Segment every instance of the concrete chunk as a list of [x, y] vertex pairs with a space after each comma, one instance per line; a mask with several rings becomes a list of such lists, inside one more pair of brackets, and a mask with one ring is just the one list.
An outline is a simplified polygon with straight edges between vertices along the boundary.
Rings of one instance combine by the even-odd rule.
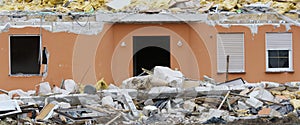
[[60, 87], [55, 86], [52, 90], [53, 93], [60, 93], [66, 95], [70, 93], [71, 92], [69, 92], [64, 89], [58, 88]]
[[132, 99], [136, 99], [138, 94], [138, 91], [134, 89], [106, 89], [108, 90], [104, 90], [100, 91], [103, 93], [103, 96], [112, 96], [112, 98], [116, 98], [117, 96], [121, 95], [122, 92], [128, 93], [129, 95]]
[[249, 109], [249, 108], [244, 102], [240, 101], [238, 101], [238, 107], [240, 110], [243, 109]]
[[174, 97], [180, 93], [181, 91], [181, 89], [179, 88], [163, 87], [153, 87], [148, 93], [148, 97], [149, 99], [160, 98], [165, 98]]
[[0, 100], [2, 101], [11, 100], [11, 99], [8, 95], [4, 94], [0, 94]]
[[238, 78], [236, 79], [232, 79], [234, 80], [227, 81], [223, 83], [219, 84], [219, 86], [229, 86], [227, 87], [234, 86], [239, 86], [245, 84], [245, 83], [242, 78]]
[[143, 114], [146, 116], [151, 116], [158, 113], [159, 111], [157, 107], [155, 106], [148, 105], [148, 106], [143, 107]]
[[262, 102], [257, 99], [253, 97], [251, 97], [247, 99], [246, 102], [247, 104], [255, 108], [257, 108], [263, 106], [263, 102]]
[[153, 77], [159, 78], [168, 82], [169, 84], [170, 85], [175, 87], [175, 86], [177, 87], [181, 87], [182, 85], [184, 76], [183, 75], [180, 71], [175, 71], [167, 67], [160, 66], [156, 66], [155, 68], [154, 66], [154, 70]]
[[38, 94], [40, 95], [44, 95], [48, 94], [52, 92], [51, 89], [49, 82], [44, 82], [42, 83], [41, 83], [37, 86], [38, 90]]
[[136, 108], [135, 104], [133, 103], [132, 98], [127, 94], [129, 93], [123, 92], [122, 91], [122, 95], [123, 103], [126, 104], [131, 111], [131, 112], [134, 117], [138, 117], [139, 113], [137, 109]]
[[123, 8], [131, 3], [131, 0], [113, 0], [106, 4], [107, 6], [112, 8], [118, 10]]
[[123, 81], [122, 82], [122, 86], [121, 84], [120, 88], [125, 89], [146, 89], [150, 88], [150, 75], [146, 75], [148, 76], [138, 76], [129, 78]]
[[192, 100], [188, 100], [183, 103], [183, 108], [186, 110], [191, 112], [197, 109], [198, 105], [194, 102], [190, 101]]
[[154, 105], [154, 103], [152, 99], [147, 99], [144, 103], [144, 105]]
[[254, 97], [260, 99], [269, 101], [273, 102], [274, 100], [274, 96], [268, 91], [262, 88], [258, 88], [254, 90], [247, 96]]
[[229, 117], [229, 112], [224, 110], [210, 109], [209, 112], [205, 112], [201, 114], [203, 115], [200, 116], [201, 121], [203, 122], [207, 121], [207, 120], [212, 118], [213, 117], [217, 117], [215, 118], [220, 117], [221, 117], [225, 120], [228, 121]]
[[63, 85], [65, 89], [66, 90], [71, 93], [73, 93], [77, 91], [78, 89], [78, 87], [74, 80], [70, 79], [66, 79], [63, 84]]
[[16, 90], [12, 90], [8, 92], [8, 95], [12, 98], [15, 96], [23, 97], [27, 97], [31, 95], [30, 94], [26, 92], [22, 91], [24, 90], [18, 89]]
[[101, 101], [102, 103], [102, 105], [107, 105], [113, 107], [115, 106], [115, 102], [114, 104], [113, 100], [111, 96], [107, 96], [103, 97]]
[[92, 85], [85, 85], [84, 89], [84, 93], [89, 94], [96, 94], [97, 90], [95, 89], [97, 88]]

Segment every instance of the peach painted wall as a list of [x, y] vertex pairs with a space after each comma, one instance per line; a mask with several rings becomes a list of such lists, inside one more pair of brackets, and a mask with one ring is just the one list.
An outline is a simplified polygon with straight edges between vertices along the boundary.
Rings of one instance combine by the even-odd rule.
[[[49, 64], [48, 77], [44, 80], [49, 82], [52, 85], [60, 85], [62, 79], [72, 78], [72, 61], [73, 47], [75, 39], [77, 35], [73, 34], [65, 33], [51, 33], [42, 29], [42, 47], [47, 47], [50, 54]], [[11, 29], [7, 32], [2, 32], [0, 35], [0, 88], [5, 90], [18, 89], [20, 88], [26, 90], [31, 90], [35, 89], [35, 85], [36, 85], [43, 81], [41, 76], [25, 77], [15, 77], [9, 76], [9, 35], [13, 34], [14, 35], [36, 35], [40, 33], [39, 28], [23, 28], [21, 29]]]
[[[298, 49], [300, 37], [300, 28], [296, 26], [292, 26], [289, 32], [293, 32], [293, 65], [294, 72], [270, 73], [265, 73], [265, 32], [286, 32], [285, 26], [275, 27], [271, 25], [262, 26], [258, 27], [258, 34], [252, 34], [250, 28], [243, 26], [232, 26], [228, 28], [219, 26], [212, 26], [202, 23], [173, 23], [151, 24], [112, 24], [106, 23], [101, 33], [94, 35], [79, 35], [65, 32], [57, 33], [51, 33], [42, 29], [42, 46], [47, 48], [50, 54], [48, 75], [46, 79], [52, 85], [60, 85], [62, 79], [73, 78], [77, 83], [90, 84], [95, 84], [99, 79], [104, 78], [109, 83], [120, 85], [123, 80], [132, 76], [133, 72], [132, 53], [132, 36], [170, 36], [171, 69], [177, 68], [181, 71], [188, 77], [194, 79], [203, 79], [203, 75], [210, 76], [220, 82], [225, 80], [225, 74], [217, 74], [216, 47], [216, 34], [219, 32], [243, 32], [245, 37], [245, 73], [229, 74], [229, 79], [240, 77], [244, 78], [247, 82], [272, 81], [283, 83], [289, 81], [299, 81], [300, 73], [300, 49]], [[34, 89], [34, 86], [42, 81], [42, 77], [37, 76], [31, 77], [12, 77], [8, 76], [9, 70], [9, 47], [8, 43], [10, 34], [39, 34], [39, 28], [23, 28], [19, 29], [11, 29], [7, 32], [1, 32], [0, 37], [0, 88], [8, 90], [16, 89], [20, 88], [25, 90]], [[177, 45], [178, 41], [183, 42], [182, 46]], [[121, 46], [121, 42], [125, 42], [126, 46]]]
[[[171, 68], [175, 69], [176, 68], [183, 72], [187, 77], [195, 79], [200, 79], [201, 74], [205, 74], [210, 73], [210, 68], [205, 69], [210, 66], [210, 60], [205, 59], [201, 61], [204, 63], [200, 66], [197, 64], [202, 55], [204, 59], [208, 57], [207, 51], [201, 40], [196, 33], [191, 34], [191, 32], [194, 32], [189, 26], [188, 24], [183, 24], [175, 23], [173, 24], [113, 24], [111, 32], [106, 33], [103, 38], [104, 39], [108, 40], [109, 44], [105, 46], [101, 46], [97, 49], [96, 68], [96, 72], [111, 72], [112, 80], [105, 78], [109, 82], [117, 84], [115, 85], [120, 85], [122, 81], [127, 78], [132, 77], [133, 73], [133, 64], [132, 60], [133, 54], [133, 49], [132, 47], [133, 43], [132, 36], [170, 36], [170, 40]], [[98, 65], [102, 62], [104, 54], [105, 55], [112, 58], [111, 63], [104, 66]], [[202, 51], [200, 53], [195, 53], [194, 48], [192, 48], [193, 43], [196, 46], [200, 46], [196, 48]], [[177, 45], [178, 41], [180, 41], [184, 44], [181, 46]], [[121, 42], [125, 42], [126, 46], [121, 47]], [[97, 75], [97, 80], [105, 76]], [[114, 49], [113, 51], [109, 50], [112, 44]], [[112, 69], [107, 69], [108, 66]], [[111, 60], [108, 57], [107, 60]]]
[[[266, 26], [262, 26], [258, 27], [258, 33], [253, 35], [250, 30], [250, 29], [244, 26], [233, 26], [229, 28], [225, 28], [220, 26], [217, 26], [218, 31], [223, 32], [244, 32], [245, 36], [244, 40], [245, 44], [244, 43], [245, 49], [245, 73], [237, 74], [230, 74], [229, 77], [230, 79], [238, 77], [243, 77], [246, 81], [250, 82], [269, 81], [273, 81], [283, 83], [291, 81], [299, 81], [300, 79], [300, 49], [298, 48], [300, 45], [299, 41], [300, 39], [300, 27], [295, 26], [291, 26], [291, 29], [288, 31], [284, 25], [278, 26], [279, 25], [272, 26], [274, 25], [264, 25]], [[293, 66], [294, 72], [282, 72], [276, 73], [266, 72], [266, 60], [265, 39], [265, 35], [267, 32], [292, 32], [293, 42]]]

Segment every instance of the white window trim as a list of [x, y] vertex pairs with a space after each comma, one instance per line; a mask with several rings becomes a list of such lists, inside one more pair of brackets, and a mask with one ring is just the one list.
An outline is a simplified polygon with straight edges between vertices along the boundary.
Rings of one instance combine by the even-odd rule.
[[[23, 77], [38, 76], [42, 76], [42, 75], [41, 71], [39, 74], [11, 74], [11, 48], [10, 50], [11, 46], [11, 36], [39, 36], [40, 38], [39, 43], [40, 41], [40, 48], [39, 46], [40, 52], [39, 58], [41, 59], [42, 57], [42, 39], [41, 35], [35, 34], [23, 34], [25, 35], [19, 34], [13, 34], [8, 36], [9, 38], [8, 44], [9, 44], [8, 50], [9, 52], [8, 51], [9, 55], [9, 76], [18, 77]], [[41, 61], [40, 63], [42, 63]]]
[[[223, 71], [219, 69], [219, 65], [218, 62], [219, 64], [218, 58], [219, 54], [218, 53], [218, 44], [219, 46], [218, 41], [219, 43], [218, 38], [219, 36], [218, 35], [221, 34], [242, 34], [243, 38], [243, 69], [239, 70], [231, 70], [229, 66], [228, 73], [233, 73], [231, 74], [238, 73], [245, 73], [245, 36], [244, 32], [235, 32], [227, 33], [221, 32], [217, 34], [217, 68], [217, 73], [226, 73], [226, 68], [225, 71]], [[222, 45], [223, 50], [224, 50], [224, 46]], [[229, 62], [231, 61], [229, 56]], [[226, 56], [228, 55], [225, 55], [225, 58], [227, 58]]]
[[[292, 47], [290, 48], [283, 48], [271, 49], [267, 49], [267, 43], [268, 45], [267, 41], [268, 43], [267, 38], [267, 34], [265, 34], [265, 38], [266, 54], [266, 72], [291, 72], [295, 71], [293, 69], [293, 50], [292, 52], [293, 45], [293, 41], [292, 41], [291, 42]], [[268, 56], [269, 58], [268, 50], [288, 50], [289, 52], [289, 68], [269, 68], [269, 61]], [[291, 37], [291, 41], [292, 39]]]

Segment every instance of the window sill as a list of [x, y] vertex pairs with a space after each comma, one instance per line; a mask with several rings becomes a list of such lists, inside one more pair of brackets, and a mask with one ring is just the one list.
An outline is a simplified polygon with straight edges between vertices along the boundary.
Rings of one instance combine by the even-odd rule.
[[[228, 74], [245, 74], [247, 72], [244, 71], [242, 72], [228, 72]], [[225, 74], [227, 72], [217, 72], [217, 74]]]
[[281, 73], [285, 72], [292, 73], [295, 71], [293, 70], [277, 70], [279, 71], [271, 70], [267, 70], [266, 73]]
[[41, 74], [9, 74], [10, 77], [36, 77], [43, 76]]

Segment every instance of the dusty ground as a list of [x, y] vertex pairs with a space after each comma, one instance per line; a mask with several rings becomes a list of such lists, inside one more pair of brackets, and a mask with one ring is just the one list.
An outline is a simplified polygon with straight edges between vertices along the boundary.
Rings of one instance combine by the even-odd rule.
[[232, 122], [226, 123], [229, 125], [299, 125], [300, 123], [300, 119], [294, 115], [291, 115], [286, 117], [280, 118], [262, 118], [246, 120], [239, 120]]

